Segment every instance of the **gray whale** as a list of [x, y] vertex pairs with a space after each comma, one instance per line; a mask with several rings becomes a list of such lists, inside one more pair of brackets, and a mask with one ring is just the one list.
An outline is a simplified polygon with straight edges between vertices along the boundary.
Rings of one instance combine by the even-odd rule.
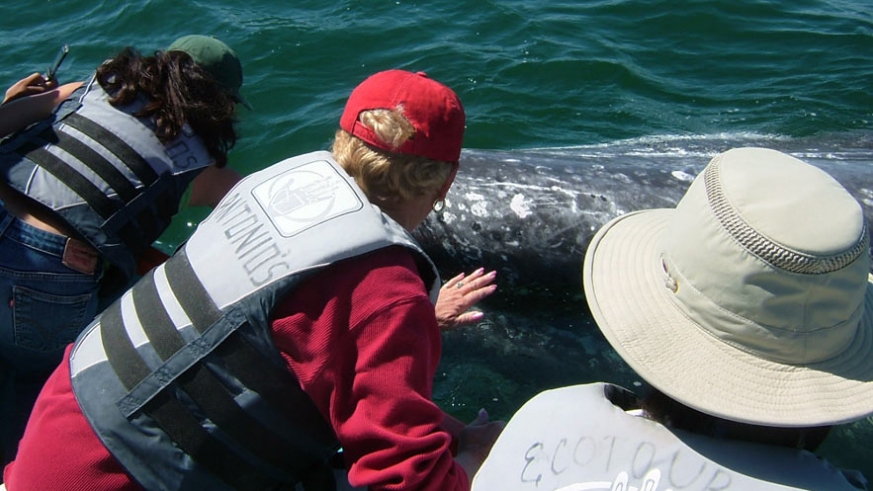
[[553, 296], [581, 292], [581, 262], [590, 239], [601, 226], [614, 217], [639, 209], [674, 207], [694, 178], [717, 153], [738, 146], [762, 146], [779, 149], [827, 171], [849, 190], [865, 208], [869, 229], [873, 231], [873, 147], [864, 139], [847, 142], [819, 142], [808, 140], [746, 140], [673, 138], [622, 142], [601, 146], [513, 151], [463, 150], [460, 170], [441, 214], [433, 213], [414, 234], [446, 276], [481, 266], [498, 271], [501, 296], [506, 299], [516, 294]]
[[[715, 137], [657, 138], [573, 148], [505, 151], [463, 150], [460, 170], [442, 215], [432, 214], [415, 234], [446, 278], [481, 266], [498, 271], [498, 291], [477, 306], [487, 314], [479, 324], [444, 333], [443, 354], [434, 386], [434, 398], [442, 408], [463, 420], [473, 420], [479, 407], [486, 407], [494, 419], [508, 419], [522, 403], [546, 388], [607, 380], [645, 394], [647, 385], [608, 344], [588, 313], [581, 286], [581, 265], [587, 245], [598, 228], [612, 218], [633, 210], [675, 206], [693, 179], [717, 153], [739, 146], [759, 146], [779, 149], [824, 169], [846, 187], [863, 205], [871, 232], [873, 225], [873, 135], [861, 134], [800, 139]], [[818, 453], [833, 462], [841, 463], [848, 442], [873, 440], [873, 418], [835, 428]], [[871, 476], [869, 451], [850, 464]]]

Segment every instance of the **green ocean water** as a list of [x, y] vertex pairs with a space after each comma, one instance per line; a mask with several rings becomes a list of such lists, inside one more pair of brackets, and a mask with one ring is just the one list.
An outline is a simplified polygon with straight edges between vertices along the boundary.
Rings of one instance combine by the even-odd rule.
[[[812, 142], [873, 142], [873, 7], [868, 0], [600, 0], [578, 1], [484, 0], [289, 2], [263, 0], [155, 1], [7, 0], [0, 5], [0, 85], [8, 86], [29, 73], [45, 70], [61, 44], [69, 43], [71, 51], [58, 76], [62, 82], [85, 78], [102, 61], [129, 44], [145, 52], [164, 48], [179, 35], [194, 33], [215, 35], [234, 47], [243, 61], [246, 76], [243, 91], [255, 111], [239, 110], [240, 140], [230, 156], [231, 166], [246, 174], [295, 154], [328, 147], [347, 96], [356, 84], [373, 72], [394, 67], [424, 72], [456, 89], [468, 113], [465, 148], [509, 150], [583, 146], [589, 152], [618, 141], [652, 138], [691, 137], [803, 139]], [[498, 417], [506, 417], [538, 390], [564, 384], [606, 379], [632, 386], [637, 380], [611, 351], [598, 352], [601, 340], [595, 326], [577, 314], [580, 302], [537, 309], [525, 322], [503, 322], [508, 314], [496, 309], [485, 324], [447, 336], [443, 368], [435, 386], [437, 399], [451, 412], [468, 420], [482, 404]], [[873, 476], [873, 425], [864, 421], [839, 434], [827, 445], [828, 458]], [[188, 209], [161, 240], [167, 251], [186, 238], [206, 212]], [[850, 443], [866, 452], [842, 452]], [[550, 358], [559, 345], [566, 350]]]
[[243, 59], [246, 73], [245, 94], [256, 110], [239, 114], [243, 135], [233, 161], [242, 170], [256, 169], [287, 155], [326, 145], [349, 91], [370, 72], [394, 67], [421, 70], [457, 89], [468, 112], [467, 147], [505, 149], [580, 145], [658, 134], [760, 133], [794, 136], [871, 129], [873, 105], [870, 83], [873, 72], [873, 7], [865, 0], [692, 0], [679, 3], [663, 0], [556, 1], [407, 1], [281, 2], [262, 0], [96, 2], [80, 0], [10, 0], [0, 5], [0, 81], [11, 82], [50, 63], [60, 43], [70, 43], [72, 52], [61, 73], [62, 79], [83, 78], [101, 61], [128, 44], [146, 51], [163, 48], [179, 35], [192, 32], [215, 35], [233, 46]]

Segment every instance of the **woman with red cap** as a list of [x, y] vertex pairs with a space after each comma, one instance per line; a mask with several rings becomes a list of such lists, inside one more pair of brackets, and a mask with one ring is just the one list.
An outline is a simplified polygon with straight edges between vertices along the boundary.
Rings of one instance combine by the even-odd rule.
[[8, 490], [270, 489], [333, 489], [337, 483], [375, 490], [465, 490], [503, 425], [489, 422], [485, 412], [470, 426], [458, 425], [431, 401], [433, 378], [440, 359], [440, 331], [475, 320], [482, 315], [466, 309], [494, 291], [494, 272], [457, 276], [441, 287], [437, 270], [410, 234], [434, 209], [440, 209], [457, 171], [465, 122], [464, 110], [454, 91], [422, 74], [392, 69], [369, 77], [349, 97], [332, 152], [314, 152], [285, 160], [242, 179], [172, 258], [145, 276], [84, 331], [44, 388], [19, 449], [19, 458], [4, 470]]

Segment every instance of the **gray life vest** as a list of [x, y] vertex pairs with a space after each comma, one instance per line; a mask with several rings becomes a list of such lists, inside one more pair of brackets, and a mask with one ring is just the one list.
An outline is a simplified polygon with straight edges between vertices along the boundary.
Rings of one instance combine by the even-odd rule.
[[310, 479], [338, 449], [334, 434], [284, 362], [271, 337], [271, 310], [304, 278], [336, 262], [397, 244], [414, 250], [434, 303], [441, 284], [436, 269], [408, 232], [373, 205], [328, 152], [315, 152], [282, 161], [245, 178], [232, 189], [174, 256], [148, 274], [88, 326], [75, 343], [70, 362], [73, 390], [85, 417], [109, 451], [144, 488], [152, 490], [240, 490], [293, 489], [295, 481]]
[[118, 267], [128, 279], [133, 277], [137, 258], [167, 228], [185, 190], [194, 177], [214, 161], [201, 141], [186, 124], [177, 140], [165, 145], [157, 139], [150, 120], [133, 116], [146, 103], [142, 97], [130, 105], [116, 108], [108, 103], [109, 96], [93, 78], [57, 107], [53, 116], [6, 139], [0, 147], [0, 177], [13, 188], [56, 212], [107, 260]]
[[528, 401], [510, 420], [472, 481], [472, 491], [594, 491], [775, 491], [779, 490], [858, 491], [841, 471], [808, 451], [710, 438], [682, 431], [672, 431], [657, 422], [629, 414], [609, 401], [617, 396], [628, 397], [629, 391], [614, 385], [598, 383], [565, 387], [543, 392]]

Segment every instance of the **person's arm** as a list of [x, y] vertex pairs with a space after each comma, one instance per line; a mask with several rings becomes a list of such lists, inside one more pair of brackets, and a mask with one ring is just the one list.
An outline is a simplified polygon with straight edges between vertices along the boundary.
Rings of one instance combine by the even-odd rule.
[[275, 311], [276, 319], [273, 324], [276, 345], [285, 354], [301, 384], [331, 424], [342, 446], [350, 483], [376, 491], [400, 488], [411, 491], [469, 491], [469, 477], [451, 453], [452, 436], [442, 428], [447, 422], [443, 412], [431, 399], [434, 375], [438, 367], [441, 348], [440, 333], [434, 317], [434, 306], [429, 300], [412, 253], [407, 249], [395, 246], [342, 262], [312, 277]]
[[73, 83], [66, 84], [56, 89], [27, 96], [16, 98], [10, 102], [0, 105], [0, 138], [4, 137], [27, 126], [50, 116], [55, 107], [67, 98], [82, 85], [81, 81]]
[[211, 165], [195, 177], [192, 183], [191, 195], [187, 206], [208, 206], [214, 208], [218, 203], [234, 185], [241, 180], [242, 176], [234, 170], [228, 167], [219, 168]]
[[449, 414], [444, 411], [443, 418], [440, 428], [452, 436], [453, 440], [459, 439], [462, 431], [466, 428], [467, 424]]
[[274, 310], [273, 339], [303, 387], [330, 423], [343, 448], [350, 484], [376, 491], [401, 488], [410, 491], [469, 491], [470, 477], [467, 473], [479, 465], [482, 446], [490, 427], [472, 429], [457, 460], [452, 451], [453, 434], [464, 434], [467, 426], [446, 415], [432, 400], [433, 380], [440, 361], [441, 335], [413, 253], [404, 247], [393, 246], [336, 264], [311, 277]]
[[352, 327], [352, 335], [357, 339], [354, 364], [354, 378], [348, 381], [351, 386], [334, 394], [333, 419], [347, 459], [351, 464], [349, 477], [353, 484], [375, 490], [389, 489], [392, 483], [405, 489], [420, 491], [463, 491], [469, 488], [469, 479], [461, 462], [455, 462], [451, 450], [452, 436], [441, 428], [446, 422], [444, 414], [430, 399], [433, 373], [438, 363], [439, 330], [435, 325], [424, 327], [433, 322], [432, 305], [423, 294], [418, 301], [391, 301], [392, 306], [366, 318], [366, 323]]
[[460, 433], [458, 454], [455, 460], [465, 471], [471, 482], [489, 453], [506, 424], [504, 421], [490, 422], [487, 412], [482, 409], [476, 419], [470, 424], [464, 427]]

